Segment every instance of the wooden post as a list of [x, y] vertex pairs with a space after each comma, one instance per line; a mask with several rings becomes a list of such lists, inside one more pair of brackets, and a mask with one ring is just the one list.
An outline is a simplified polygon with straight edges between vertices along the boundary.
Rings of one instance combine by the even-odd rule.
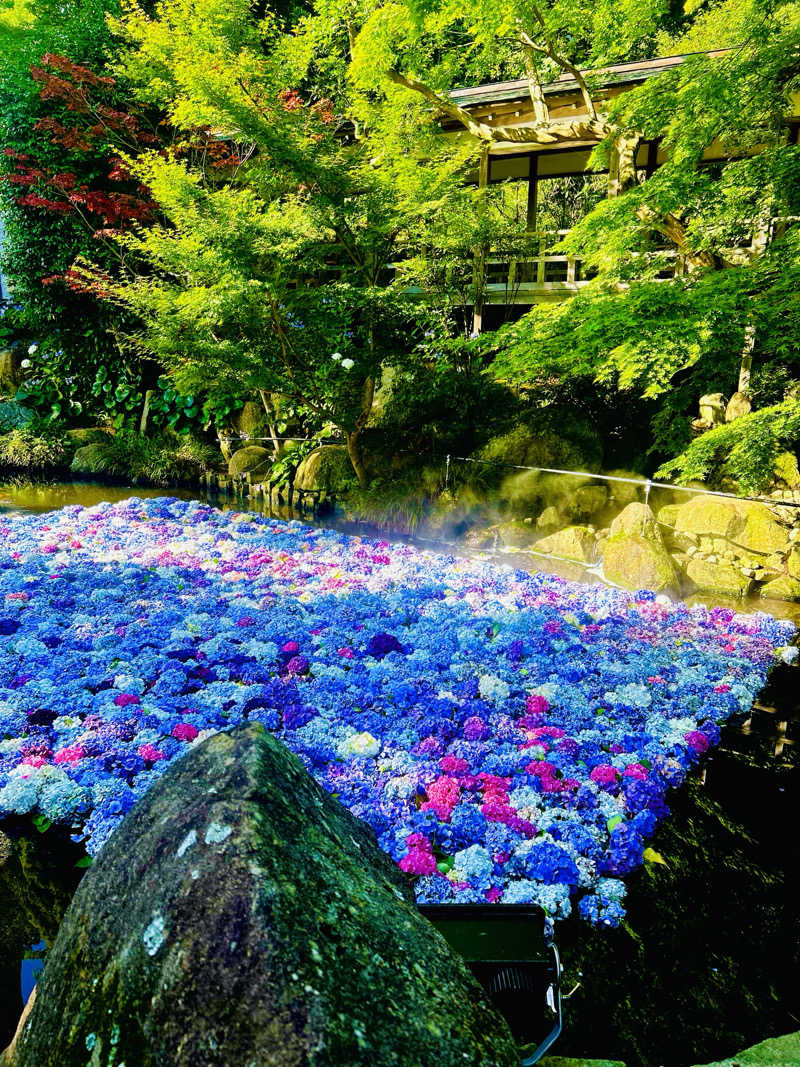
[[543, 285], [545, 281], [545, 261], [547, 238], [546, 234], [542, 233], [539, 237], [539, 246], [538, 258], [536, 264], [536, 281], [538, 285]]
[[[485, 241], [481, 240], [474, 253], [473, 278], [473, 291], [474, 295], [473, 312], [473, 323], [472, 334], [476, 335], [482, 333], [483, 312], [485, 296], [488, 251]], [[490, 146], [487, 142], [482, 148], [479, 162], [478, 179], [479, 198], [478, 203], [479, 218], [483, 219], [486, 215], [486, 199], [490, 176], [491, 159], [490, 154]]]
[[529, 157], [528, 188], [526, 227], [527, 231], [532, 232], [536, 231], [536, 220], [538, 205], [538, 153], [532, 153]]

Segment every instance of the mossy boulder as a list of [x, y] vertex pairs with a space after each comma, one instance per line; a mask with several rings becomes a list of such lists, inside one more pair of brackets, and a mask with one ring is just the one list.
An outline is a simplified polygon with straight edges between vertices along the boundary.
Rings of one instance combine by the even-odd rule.
[[82, 427], [67, 430], [65, 435], [68, 440], [75, 449], [92, 444], [101, 444], [107, 442], [111, 435], [109, 431], [99, 427]]
[[301, 462], [296, 471], [294, 481], [294, 489], [305, 491], [315, 491], [327, 494], [343, 493], [355, 485], [355, 475], [346, 448], [340, 445], [324, 445], [314, 450]]
[[609, 477], [632, 480], [618, 481], [608, 481], [608, 487], [610, 495], [617, 506], [622, 508], [633, 502], [640, 501], [643, 494], [643, 489], [640, 476], [629, 471], [616, 469], [608, 472]]
[[81, 474], [97, 474], [105, 472], [108, 466], [107, 455], [107, 445], [101, 442], [97, 442], [83, 445], [75, 450], [70, 466], [70, 471]]
[[617, 1060], [576, 1058], [557, 1056], [548, 1056], [540, 1061], [541, 1067], [625, 1067], [624, 1062]]
[[266, 475], [272, 461], [272, 454], [268, 450], [257, 445], [249, 445], [234, 451], [228, 463], [228, 472], [231, 477], [237, 477], [243, 475]]
[[737, 538], [737, 544], [750, 551], [766, 555], [786, 549], [788, 541], [788, 529], [777, 521], [764, 504], [753, 502], [741, 505], [744, 518], [744, 526]]
[[234, 416], [232, 422], [237, 435], [247, 438], [255, 438], [266, 436], [267, 430], [266, 414], [262, 403], [254, 400], [248, 400]]
[[788, 572], [792, 577], [800, 579], [800, 547], [793, 547], [787, 561], [787, 568]]
[[657, 519], [659, 526], [674, 527], [679, 513], [681, 505], [675, 504], [669, 504], [663, 506], [658, 510]]
[[582, 562], [592, 562], [596, 554], [596, 537], [587, 527], [575, 525], [567, 527], [537, 541], [534, 547], [536, 551], [571, 560]]
[[[640, 532], [617, 532], [608, 538], [603, 547], [603, 574], [608, 581], [630, 590], [648, 589], [654, 592], [676, 591], [680, 583], [678, 572], [672, 559], [661, 543], [642, 536]], [[627, 507], [641, 507], [633, 504]]]
[[722, 497], [698, 496], [691, 499], [679, 508], [675, 521], [675, 531], [697, 535], [723, 538], [732, 544], [752, 552], [767, 555], [786, 547], [788, 536], [786, 528], [779, 524], [766, 506], [762, 503], [743, 501]]
[[519, 425], [510, 432], [491, 439], [478, 454], [479, 458], [490, 462], [540, 468], [577, 469], [585, 469], [587, 461], [583, 451], [570, 441], [550, 432], [540, 432], [526, 425]]
[[662, 536], [654, 513], [649, 506], [638, 502], [634, 502], [627, 505], [614, 519], [611, 523], [609, 532], [611, 537], [621, 534], [632, 536], [639, 536], [660, 546], [662, 542]]
[[574, 518], [590, 518], [606, 507], [609, 500], [609, 494], [605, 485], [595, 484], [582, 485], [575, 492], [574, 496], [568, 501], [569, 513]]
[[554, 506], [550, 505], [543, 510], [537, 518], [536, 523], [537, 529], [543, 531], [553, 531], [562, 525], [563, 519], [558, 509]]
[[726, 498], [700, 495], [691, 499], [679, 507], [673, 523], [676, 532], [705, 536], [720, 536], [732, 541], [743, 527], [740, 503], [735, 500]]
[[800, 601], [800, 579], [787, 575], [783, 575], [768, 582], [761, 587], [760, 594], [763, 598], [774, 599], [789, 601]]
[[172, 765], [125, 819], [83, 879], [52, 946], [33, 1009], [18, 1041], [16, 1067], [100, 1067], [110, 1063], [144, 1067], [232, 1067], [349, 1064], [510, 1066], [520, 1061], [510, 1032], [462, 961], [417, 910], [409, 883], [391, 859], [378, 848], [373, 832], [312, 780], [297, 757], [256, 723], [209, 738]]
[[786, 451], [779, 454], [775, 461], [774, 468], [774, 473], [776, 480], [783, 483], [791, 489], [800, 488], [800, 472], [797, 457], [794, 453]]
[[[800, 1031], [779, 1037], [770, 1038], [740, 1052], [729, 1058], [700, 1066], [701, 1067], [800, 1067]], [[549, 1062], [544, 1059], [543, 1064]]]
[[532, 547], [536, 532], [532, 523], [526, 523], [522, 521], [511, 521], [506, 523], [498, 524], [494, 529], [503, 545], [507, 547], [520, 548], [527, 548]]
[[696, 589], [702, 592], [710, 592], [737, 598], [744, 597], [752, 591], [753, 585], [752, 579], [744, 575], [738, 570], [727, 563], [711, 562], [702, 558], [694, 557], [687, 566], [686, 573]]

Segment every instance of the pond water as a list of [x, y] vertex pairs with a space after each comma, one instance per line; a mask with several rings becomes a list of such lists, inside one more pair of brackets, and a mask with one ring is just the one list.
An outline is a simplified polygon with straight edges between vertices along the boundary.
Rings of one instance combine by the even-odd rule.
[[[651, 844], [659, 858], [629, 877], [628, 918], [619, 929], [603, 933], [571, 920], [558, 924], [557, 935], [566, 969], [565, 989], [581, 984], [565, 1009], [565, 1031], [555, 1050], [561, 1054], [615, 1058], [644, 1067], [689, 1065], [719, 1059], [767, 1037], [800, 1029], [800, 910], [796, 908], [795, 871], [800, 868], [800, 842], [794, 826], [800, 792], [795, 744], [800, 720], [800, 668], [779, 665], [747, 717], [725, 727], [721, 744], [704, 764], [702, 772], [669, 799], [673, 815], [660, 826]], [[80, 874], [73, 864], [81, 853], [66, 839], [33, 831], [29, 821], [0, 827], [22, 846], [23, 864], [4, 866], [0, 836], [0, 939], [5, 961], [0, 968], [0, 1048], [8, 1041], [22, 1005], [19, 962], [26, 955], [22, 978], [26, 994], [44, 942], [50, 942]], [[0, 512], [41, 512], [71, 504], [88, 505], [130, 497], [169, 495], [195, 499], [200, 493], [78, 483], [0, 485]], [[516, 554], [498, 557], [498, 562], [534, 569], [546, 567], [574, 580], [600, 580], [579, 568]], [[378, 532], [341, 522], [334, 516], [324, 522], [352, 532]], [[765, 610], [764, 602], [731, 605], [741, 610]], [[786, 604], [774, 606], [797, 618], [800, 607]]]

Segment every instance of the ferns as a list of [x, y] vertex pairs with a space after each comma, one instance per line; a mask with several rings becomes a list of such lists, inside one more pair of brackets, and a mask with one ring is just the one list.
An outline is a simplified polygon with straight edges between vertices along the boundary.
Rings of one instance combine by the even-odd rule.
[[0, 436], [0, 463], [15, 468], [41, 470], [50, 467], [57, 467], [66, 461], [66, 446], [63, 437], [50, 433], [38, 433], [28, 427], [21, 427]]
[[800, 439], [800, 398], [792, 397], [772, 406], [763, 408], [706, 432], [691, 443], [680, 455], [664, 464], [655, 474], [660, 478], [675, 478], [680, 484], [696, 480], [707, 481], [713, 484], [726, 477], [735, 480], [741, 492], [750, 493], [762, 491], [773, 477], [775, 461], [779, 452], [795, 446]]

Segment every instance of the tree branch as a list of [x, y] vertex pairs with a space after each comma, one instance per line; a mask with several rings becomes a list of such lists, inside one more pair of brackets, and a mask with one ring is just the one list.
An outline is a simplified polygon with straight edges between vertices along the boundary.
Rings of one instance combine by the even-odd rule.
[[529, 93], [536, 121], [538, 125], [546, 125], [550, 123], [550, 113], [544, 95], [535, 60], [535, 49], [523, 39], [527, 35], [521, 34], [521, 42], [528, 80]]
[[533, 4], [532, 9], [535, 18], [542, 29], [545, 42], [544, 46], [538, 45], [526, 34], [520, 34], [528, 39], [523, 42], [547, 55], [563, 70], [571, 75], [577, 83], [585, 104], [590, 119], [597, 120], [597, 112], [586, 82], [582, 72], [564, 56], [557, 51], [547, 35], [546, 23], [539, 9]]
[[598, 141], [603, 139], [608, 131], [607, 125], [592, 108], [593, 118], [560, 123], [552, 122], [545, 125], [525, 126], [491, 126], [476, 119], [465, 109], [454, 103], [447, 95], [439, 93], [411, 75], [404, 75], [395, 70], [388, 70], [387, 75], [392, 82], [419, 94], [436, 106], [439, 111], [458, 122], [478, 140], [493, 143], [511, 143], [541, 145], [549, 145], [580, 140]]

